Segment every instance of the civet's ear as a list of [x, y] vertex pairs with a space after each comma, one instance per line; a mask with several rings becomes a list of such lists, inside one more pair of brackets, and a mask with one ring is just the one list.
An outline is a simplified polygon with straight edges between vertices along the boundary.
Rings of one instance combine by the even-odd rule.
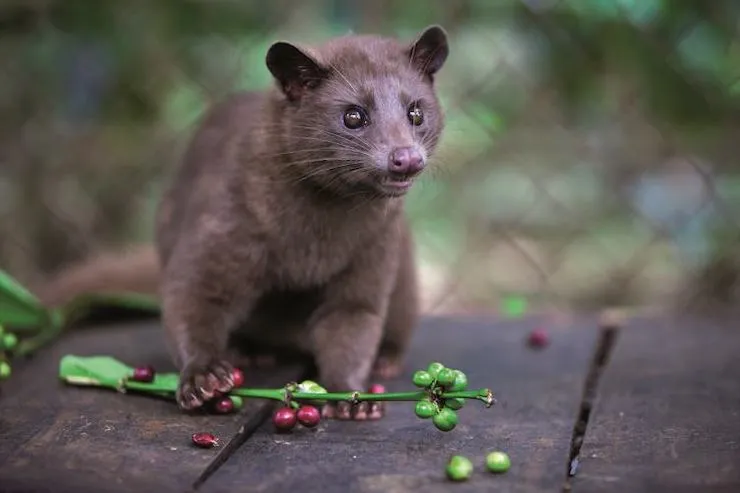
[[298, 100], [308, 91], [317, 87], [328, 76], [328, 70], [323, 67], [310, 55], [294, 45], [287, 42], [280, 41], [273, 44], [269, 49], [266, 56], [266, 65], [288, 99], [292, 101]]
[[417, 39], [408, 49], [408, 55], [413, 65], [432, 81], [434, 76], [443, 66], [449, 54], [449, 49], [446, 31], [440, 26], [434, 25], [426, 28]]

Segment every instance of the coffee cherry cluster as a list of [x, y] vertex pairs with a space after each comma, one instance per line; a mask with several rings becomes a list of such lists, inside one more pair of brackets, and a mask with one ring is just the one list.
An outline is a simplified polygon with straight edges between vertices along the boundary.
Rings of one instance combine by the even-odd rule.
[[[235, 395], [219, 395], [218, 397], [208, 402], [206, 408], [208, 411], [218, 414], [229, 414], [243, 407], [243, 399]], [[145, 365], [134, 368], [129, 378], [130, 380], [141, 383], [154, 383], [157, 371], [150, 365]], [[244, 383], [244, 376], [242, 371], [237, 368], [232, 371], [232, 380], [235, 388], [241, 387]]]
[[464, 399], [458, 398], [442, 398], [443, 392], [453, 392], [466, 390], [468, 383], [467, 377], [462, 371], [446, 367], [438, 362], [433, 362], [424, 370], [418, 370], [413, 374], [412, 381], [418, 387], [425, 389], [428, 393], [427, 397], [417, 402], [414, 413], [421, 419], [427, 419], [431, 418], [436, 428], [442, 431], [452, 431], [458, 423], [458, 417], [456, 411], [462, 408], [465, 403]]
[[278, 431], [285, 432], [291, 431], [298, 424], [308, 428], [314, 428], [320, 423], [321, 415], [319, 410], [315, 406], [303, 404], [299, 406], [297, 410], [290, 406], [284, 406], [276, 410], [273, 415], [272, 420], [273, 424]]
[[[425, 370], [415, 371], [412, 380], [415, 386], [424, 390], [387, 393], [383, 385], [373, 384], [367, 391], [329, 392], [316, 382], [308, 380], [298, 383], [291, 382], [281, 389], [260, 389], [244, 388], [244, 374], [236, 368], [230, 376], [235, 388], [225, 393], [215, 392], [214, 399], [209, 399], [204, 409], [217, 414], [231, 413], [243, 406], [242, 398], [271, 399], [284, 403], [272, 416], [273, 424], [278, 431], [289, 431], [300, 425], [306, 428], [315, 428], [321, 422], [322, 412], [315, 406], [343, 404], [339, 412], [344, 412], [347, 406], [355, 406], [363, 402], [367, 404], [367, 419], [377, 419], [382, 416], [385, 402], [409, 401], [414, 403], [416, 416], [431, 420], [438, 430], [446, 432], [454, 430], [458, 423], [457, 411], [463, 407], [467, 399], [482, 401], [488, 408], [495, 404], [493, 392], [489, 389], [468, 390], [468, 379], [464, 372], [433, 361]], [[174, 399], [179, 383], [179, 375], [175, 373], [159, 373], [150, 364], [131, 368], [109, 356], [85, 357], [66, 355], [60, 364], [60, 376], [67, 383], [87, 386], [92, 385], [124, 391], [128, 389]], [[196, 446], [213, 446], [213, 436], [205, 434], [192, 438]], [[16, 344], [15, 338], [0, 334], [0, 351]], [[0, 366], [0, 375], [7, 376], [10, 367]], [[331, 414], [332, 408], [326, 408], [327, 413]]]
[[18, 340], [15, 334], [5, 331], [3, 327], [0, 324], [0, 381], [4, 380], [10, 377], [12, 371], [9, 359], [8, 353], [12, 352], [18, 344]]
[[209, 410], [217, 414], [229, 414], [243, 407], [243, 400], [238, 396], [229, 395], [227, 396], [221, 396], [209, 402]]
[[[241, 397], [234, 395], [221, 395], [209, 402], [209, 410], [217, 414], [228, 414], [240, 409], [243, 407], [243, 400]], [[231, 376], [234, 388], [240, 388], [244, 383], [244, 373], [236, 367], [232, 372]]]

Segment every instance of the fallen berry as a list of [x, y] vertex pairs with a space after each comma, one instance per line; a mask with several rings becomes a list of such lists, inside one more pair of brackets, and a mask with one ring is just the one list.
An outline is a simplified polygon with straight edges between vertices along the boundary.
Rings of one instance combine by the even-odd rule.
[[463, 391], [467, 388], [468, 380], [466, 374], [459, 370], [455, 370], [455, 378], [453, 383], [450, 387], [450, 391]]
[[202, 433], [195, 433], [191, 436], [193, 444], [201, 448], [211, 448], [218, 444], [218, 438], [210, 433], [200, 432]]
[[505, 452], [495, 451], [490, 453], [486, 457], [486, 465], [488, 470], [493, 473], [504, 473], [509, 469], [511, 464], [509, 457]]
[[422, 388], [427, 388], [433, 383], [434, 379], [430, 373], [426, 371], [422, 370], [418, 370], [413, 374], [412, 381], [415, 386]]
[[2, 346], [7, 350], [11, 350], [15, 348], [18, 342], [16, 335], [11, 333], [8, 333], [3, 336], [3, 342]]
[[154, 368], [150, 366], [144, 366], [135, 368], [131, 379], [138, 382], [149, 383], [154, 380], [155, 372]]
[[318, 425], [321, 417], [320, 412], [316, 407], [309, 405], [302, 405], [296, 413], [296, 417], [298, 422], [305, 427], [312, 428]]
[[445, 368], [443, 364], [438, 362], [433, 362], [428, 366], [427, 371], [433, 378], [437, 378], [438, 375], [441, 370]]
[[471, 477], [473, 469], [473, 465], [470, 460], [463, 456], [456, 455], [452, 457], [447, 464], [446, 471], [448, 478], [454, 481], [465, 481]]
[[233, 395], [229, 396], [229, 397], [235, 409], [241, 409], [243, 406], [243, 399], [239, 396]]
[[7, 362], [3, 361], [1, 362], [0, 363], [0, 380], [3, 380], [8, 378], [11, 374], [11, 367]]
[[453, 430], [456, 426], [458, 422], [458, 418], [456, 412], [449, 408], [445, 407], [432, 417], [435, 427], [441, 431], [447, 432]]
[[443, 368], [445, 369], [440, 370], [436, 377], [438, 384], [444, 387], [449, 387], [454, 383], [456, 378], [456, 374], [454, 370], [447, 368]]
[[222, 397], [218, 399], [214, 402], [213, 407], [216, 412], [220, 414], [227, 414], [233, 412], [235, 407], [233, 402], [230, 397], [226, 396], [227, 397]]
[[245, 380], [244, 374], [241, 369], [235, 368], [232, 371], [231, 375], [233, 383], [234, 388], [239, 388], [244, 384]]
[[386, 392], [386, 390], [384, 386], [380, 384], [373, 384], [368, 388], [368, 393], [375, 394], [381, 394]]
[[288, 431], [294, 428], [297, 422], [297, 418], [296, 413], [291, 407], [282, 407], [275, 411], [272, 418], [273, 424], [278, 430], [283, 431]]
[[438, 410], [435, 404], [428, 400], [420, 400], [415, 407], [415, 414], [420, 418], [425, 419], [432, 418], [436, 414]]
[[546, 331], [542, 329], [536, 329], [531, 332], [528, 337], [528, 346], [535, 348], [543, 348], [549, 344], [549, 339], [548, 335]]
[[445, 400], [445, 407], [447, 407], [453, 410], [457, 410], [461, 409], [464, 405], [465, 404], [465, 400], [461, 398], [451, 398]]

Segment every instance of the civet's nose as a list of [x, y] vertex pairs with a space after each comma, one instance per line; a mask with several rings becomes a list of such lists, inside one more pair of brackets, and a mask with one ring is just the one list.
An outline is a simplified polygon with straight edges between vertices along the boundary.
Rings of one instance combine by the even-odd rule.
[[389, 156], [388, 170], [393, 173], [407, 176], [416, 175], [424, 169], [424, 162], [423, 158], [417, 149], [413, 147], [403, 147], [394, 149]]

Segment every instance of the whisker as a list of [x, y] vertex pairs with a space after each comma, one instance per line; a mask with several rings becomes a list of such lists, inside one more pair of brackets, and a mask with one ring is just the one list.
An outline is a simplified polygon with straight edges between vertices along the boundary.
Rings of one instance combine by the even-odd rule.
[[368, 152], [372, 149], [367, 142], [359, 141], [338, 141], [334, 139], [319, 137], [303, 136], [295, 139], [296, 142], [307, 141], [325, 143], [332, 147], [347, 149], [348, 150]]
[[[295, 126], [296, 129], [309, 130], [313, 133], [322, 136], [330, 137], [333, 139], [338, 139], [344, 142], [360, 145], [364, 147], [369, 147], [369, 142], [365, 139], [359, 138], [356, 136], [350, 136], [328, 129], [318, 127], [302, 126]], [[293, 137], [297, 140], [304, 139], [316, 139], [316, 136], [306, 135], [298, 135]], [[281, 127], [275, 130], [280, 130], [280, 133], [268, 133], [267, 136], [272, 137], [283, 135], [285, 129]]]
[[314, 159], [321, 160], [325, 155], [327, 159], [333, 157], [330, 155], [338, 151], [346, 151], [347, 154], [356, 155], [372, 158], [372, 155], [365, 151], [360, 149], [341, 147], [342, 146], [331, 147], [327, 147], [307, 149], [300, 149], [275, 153], [258, 155], [262, 159], [275, 157], [294, 156], [297, 158], [311, 156], [312, 153], [321, 156]]
[[329, 66], [343, 79], [352, 91], [353, 93], [357, 93], [356, 89], [344, 74], [334, 65], [329, 62], [328, 61]]
[[346, 151], [347, 153], [366, 157], [371, 160], [375, 158], [368, 150], [360, 148], [349, 147], [341, 144], [332, 143], [332, 146], [316, 147], [308, 149], [299, 149], [267, 154], [262, 154], [258, 156], [262, 159], [267, 159], [275, 157], [294, 156], [303, 156], [310, 155], [310, 153], [322, 154], [328, 154], [329, 152]]

